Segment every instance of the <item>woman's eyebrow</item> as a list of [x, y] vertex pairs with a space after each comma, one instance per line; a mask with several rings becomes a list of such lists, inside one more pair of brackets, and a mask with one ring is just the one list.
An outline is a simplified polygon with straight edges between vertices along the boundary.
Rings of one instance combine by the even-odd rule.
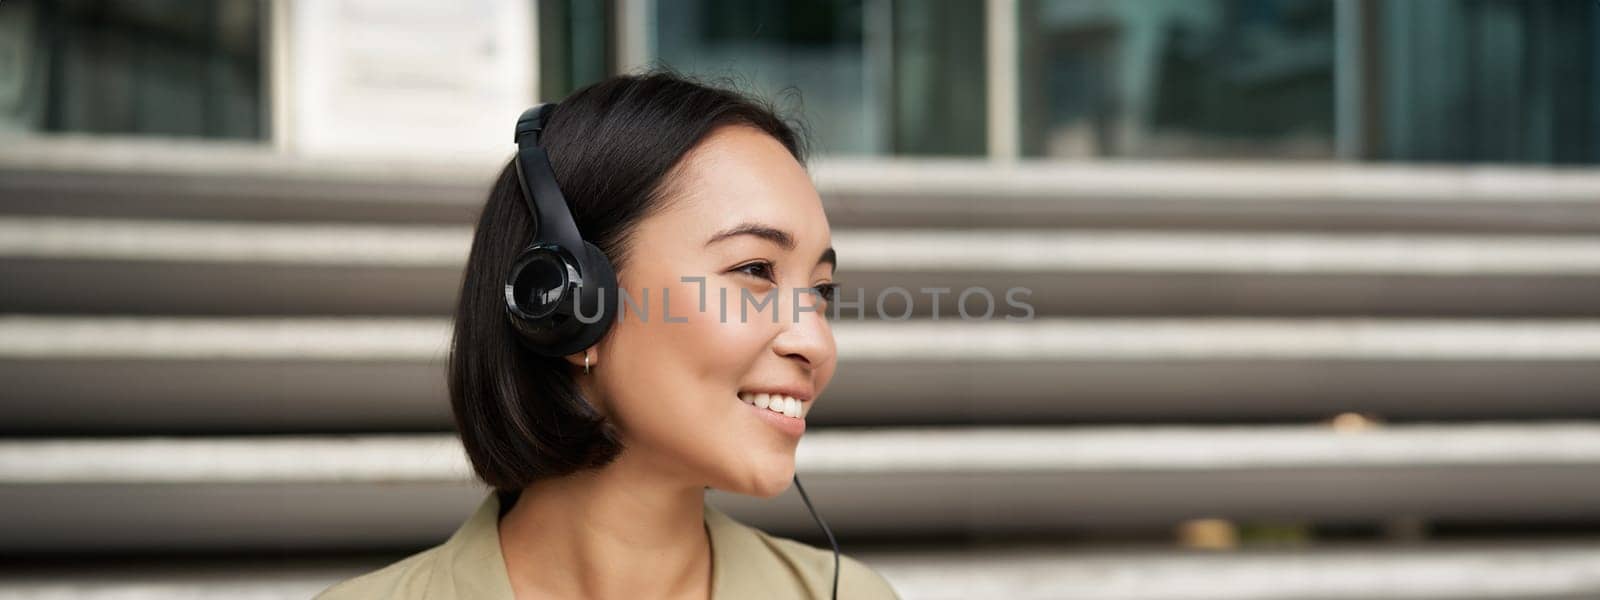
[[831, 246], [822, 253], [817, 262], [819, 264], [826, 263], [830, 264], [835, 271], [837, 271], [837, 259], [835, 250]]
[[793, 236], [783, 230], [759, 223], [751, 222], [746, 222], [724, 230], [715, 234], [709, 238], [705, 245], [707, 246], [723, 240], [741, 235], [751, 235], [766, 239], [778, 245], [786, 251], [793, 251], [795, 244]]
[[[723, 240], [742, 235], [752, 235], [772, 242], [787, 251], [792, 251], [796, 245], [793, 236], [786, 231], [765, 224], [753, 222], [745, 222], [719, 232], [711, 236], [704, 245], [707, 246]], [[835, 249], [829, 246], [817, 260], [818, 264], [827, 263], [837, 268], [837, 261]]]

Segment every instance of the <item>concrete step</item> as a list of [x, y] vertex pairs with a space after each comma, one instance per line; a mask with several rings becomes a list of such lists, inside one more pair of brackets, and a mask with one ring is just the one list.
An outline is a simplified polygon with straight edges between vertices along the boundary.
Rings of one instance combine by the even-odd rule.
[[[1007, 165], [975, 160], [836, 159], [814, 161], [812, 171], [834, 227], [1109, 227], [1600, 232], [1600, 176], [1591, 171], [1483, 166], [1370, 165], [1343, 163], [1090, 162], [1028, 161]], [[327, 161], [284, 155], [252, 144], [119, 141], [67, 136], [0, 147], [0, 213], [115, 217], [384, 222], [472, 223], [500, 161], [449, 162]]]
[[[1291, 319], [1085, 319], [990, 321], [837, 322], [833, 326], [842, 365], [811, 417], [820, 425], [1168, 421], [1309, 420], [1354, 411], [1394, 420], [1600, 417], [1600, 321], [1571, 319], [1492, 320], [1319, 318]], [[224, 432], [442, 430], [450, 427], [443, 377], [450, 322], [428, 318], [135, 318], [9, 315], [0, 317], [0, 428], [9, 433]]]
[[1050, 599], [1271, 600], [1379, 600], [1422, 599], [1574, 600], [1600, 597], [1600, 539], [1548, 542], [1509, 541], [1498, 544], [1437, 544], [1422, 546], [1349, 545], [1221, 552], [1123, 548], [988, 547], [863, 553], [860, 558], [882, 573], [905, 599], [950, 600], [972, 598]]
[[[1181, 600], [1393, 600], [1416, 599], [1580, 600], [1600, 596], [1600, 539], [1533, 541], [1522, 540], [1414, 545], [1355, 544], [1324, 546], [1248, 548], [1230, 551], [1197, 551], [1161, 547], [1016, 544], [948, 545], [900, 548], [848, 545], [843, 550], [883, 574], [904, 600], [928, 600], [984, 598], [1117, 600], [1140, 599]], [[21, 561], [0, 569], [0, 598], [39, 600], [181, 600], [222, 597], [267, 600], [305, 600], [333, 583], [397, 561], [406, 554], [387, 553], [355, 556], [269, 557], [265, 560], [233, 558], [132, 558], [49, 562]]]
[[496, 171], [492, 160], [477, 164], [406, 161], [365, 161], [353, 158], [334, 160], [289, 156], [257, 143], [132, 140], [114, 140], [89, 136], [63, 136], [0, 147], [0, 213], [20, 215], [63, 215], [110, 217], [294, 221], [310, 220], [373, 223], [472, 223], [482, 207]]
[[449, 315], [456, 303], [461, 272], [471, 241], [471, 227], [462, 225], [214, 222], [129, 220], [40, 217], [0, 217], [0, 279], [26, 283], [0, 301], [0, 311], [18, 312], [125, 314], [296, 314]]
[[1382, 165], [1347, 163], [1121, 161], [1103, 162], [1022, 161], [1008, 164], [976, 160], [857, 159], [820, 162], [813, 170], [832, 222], [836, 225], [887, 227], [1072, 227], [1242, 229], [1468, 231], [1491, 232], [1535, 231], [1600, 232], [1600, 175], [1591, 170], [1473, 166]]
[[[833, 235], [841, 260], [841, 298], [860, 306], [844, 307], [846, 317], [864, 313], [868, 319], [939, 315], [1110, 315], [1485, 315], [1600, 316], [1600, 236], [1041, 229], [920, 230], [842, 229]], [[0, 301], [0, 312], [109, 314], [286, 314], [446, 315], [453, 309], [471, 236], [470, 226], [217, 222], [0, 216], [0, 280], [19, 282]]]
[[[796, 466], [817, 508], [841, 537], [1048, 535], [1119, 528], [1168, 527], [1194, 517], [1375, 525], [1397, 517], [1464, 522], [1578, 522], [1600, 518], [1600, 422], [1554, 422], [1405, 425], [1353, 431], [1319, 426], [1200, 426], [815, 430], [800, 443]], [[8, 439], [0, 442], [0, 507], [25, 518], [0, 520], [0, 552], [32, 553], [312, 548], [349, 549], [415, 546], [447, 535], [485, 493], [471, 479], [458, 442], [449, 434]], [[753, 525], [788, 535], [810, 536], [814, 526], [793, 488], [772, 501], [712, 491], [712, 502]]]

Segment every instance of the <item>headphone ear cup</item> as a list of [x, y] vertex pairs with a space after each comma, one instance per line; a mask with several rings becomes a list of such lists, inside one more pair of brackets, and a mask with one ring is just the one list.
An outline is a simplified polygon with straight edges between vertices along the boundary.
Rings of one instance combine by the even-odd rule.
[[582, 284], [579, 288], [574, 309], [587, 318], [599, 314], [598, 319], [592, 323], [579, 323], [578, 329], [571, 338], [571, 349], [563, 354], [570, 354], [590, 347], [607, 333], [616, 319], [619, 303], [619, 288], [613, 266], [604, 253], [592, 243], [584, 241], [585, 257], [581, 264]]
[[538, 243], [524, 250], [515, 261], [506, 281], [504, 296], [507, 316], [523, 345], [534, 353], [548, 357], [560, 357], [584, 350], [598, 341], [608, 330], [615, 319], [617, 286], [613, 267], [600, 249], [585, 241], [584, 247], [576, 254], [556, 244]]
[[563, 340], [571, 337], [574, 323], [568, 316], [578, 264], [563, 248], [548, 244], [536, 244], [524, 250], [515, 260], [505, 282], [503, 296], [507, 317], [521, 343], [527, 348], [541, 355], [550, 356], [548, 351]]

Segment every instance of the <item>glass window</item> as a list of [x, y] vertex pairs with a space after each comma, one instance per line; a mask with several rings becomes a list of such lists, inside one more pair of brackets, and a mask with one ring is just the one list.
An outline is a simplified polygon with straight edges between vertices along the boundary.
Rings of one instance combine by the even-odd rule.
[[[802, 110], [819, 153], [842, 154], [878, 153], [887, 149], [886, 89], [872, 83], [883, 81], [869, 57], [863, 2], [847, 0], [804, 2], [796, 0], [657, 0], [655, 8], [655, 60], [680, 71], [710, 78], [727, 77], [745, 88], [773, 99], [788, 110]], [[794, 104], [794, 94], [800, 91], [800, 104]]]
[[728, 77], [755, 92], [777, 100], [781, 108], [802, 110], [818, 154], [879, 154], [980, 155], [985, 152], [985, 79], [983, 3], [966, 0], [929, 0], [911, 3], [877, 0], [658, 0], [654, 6], [654, 59], [679, 71], [713, 78]]
[[197, 2], [183, 0], [99, 1], [77, 0], [8, 0], [0, 3], [0, 130], [15, 132], [72, 132], [259, 139], [266, 136], [263, 94], [263, 17], [260, 3], [254, 0], [224, 0]]
[[1381, 114], [1372, 116], [1382, 127], [1368, 154], [1380, 159], [1469, 162], [1600, 163], [1600, 3], [1588, 0], [1555, 0], [1536, 2], [1494, 0], [1466, 2], [1386, 2], [1377, 4], [1379, 72], [1369, 78], [1380, 86]]
[[984, 3], [970, 0], [924, 0], [913, 3], [893, 3], [893, 93], [892, 152], [903, 155], [951, 155], [980, 156], [986, 153], [987, 98], [985, 20]]
[[1053, 157], [1331, 158], [1334, 153], [1334, 16], [1332, 0], [1188, 0], [1184, 1], [1024, 0], [1018, 6], [1020, 135], [1023, 155]]
[[577, 89], [605, 78], [613, 72], [615, 59], [612, 42], [607, 33], [614, 22], [613, 3], [588, 0], [538, 0], [538, 22], [540, 95], [543, 100], [559, 100]]

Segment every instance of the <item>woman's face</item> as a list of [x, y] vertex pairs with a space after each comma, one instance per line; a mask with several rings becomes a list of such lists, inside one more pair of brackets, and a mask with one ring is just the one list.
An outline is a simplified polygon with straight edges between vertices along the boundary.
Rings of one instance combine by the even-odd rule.
[[[665, 208], [641, 220], [630, 241], [628, 262], [618, 274], [619, 284], [632, 300], [595, 351], [597, 365], [592, 380], [600, 404], [620, 429], [628, 457], [654, 470], [724, 491], [772, 498], [786, 489], [794, 472], [794, 455], [805, 415], [832, 378], [836, 365], [836, 348], [821, 296], [807, 291], [833, 281], [831, 231], [818, 194], [805, 170], [779, 141], [754, 128], [728, 125], [713, 132], [679, 164]], [[791, 396], [800, 401], [799, 419], [742, 401], [741, 395], [762, 392]]]

